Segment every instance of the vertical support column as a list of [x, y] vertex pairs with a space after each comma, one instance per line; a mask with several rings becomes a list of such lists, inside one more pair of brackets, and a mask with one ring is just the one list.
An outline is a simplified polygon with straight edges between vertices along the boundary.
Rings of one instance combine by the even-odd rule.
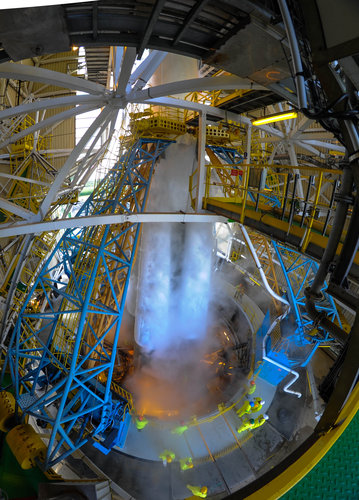
[[118, 80], [121, 68], [121, 64], [124, 52], [124, 47], [114, 47], [115, 53], [113, 62], [114, 66], [114, 74], [113, 76], [114, 82], [117, 82]]
[[244, 162], [245, 164], [249, 164], [251, 161], [251, 145], [252, 129], [252, 125], [248, 125], [247, 130], [246, 152], [246, 154], [247, 156]]
[[[292, 166], [298, 166], [297, 156], [293, 145], [291, 144], [287, 147], [290, 159], [290, 161]], [[299, 175], [297, 187], [298, 191], [298, 195], [301, 200], [304, 200], [304, 195], [302, 183], [300, 176], [300, 170], [296, 168], [293, 172], [298, 175]]]
[[206, 115], [204, 112], [200, 112], [199, 115], [198, 140], [198, 167], [196, 200], [196, 204], [195, 209], [197, 213], [202, 211], [202, 201], [204, 196], [205, 190], [206, 171], [205, 160], [205, 153], [206, 131]]

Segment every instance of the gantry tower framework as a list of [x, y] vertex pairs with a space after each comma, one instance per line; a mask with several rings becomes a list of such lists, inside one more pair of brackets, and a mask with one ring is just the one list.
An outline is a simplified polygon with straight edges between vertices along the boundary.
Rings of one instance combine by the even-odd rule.
[[[74, 152], [58, 174], [53, 185], [41, 201], [40, 208], [37, 212], [30, 213], [8, 204], [7, 209], [15, 211], [15, 220], [21, 218], [25, 223], [16, 222], [19, 231], [30, 234], [37, 229], [37, 225], [46, 215], [51, 204], [57, 196], [57, 191], [63, 184], [74, 164], [74, 160], [90, 139], [94, 131], [98, 129], [98, 138], [109, 122], [113, 119], [117, 109], [122, 107], [128, 102], [151, 102], [155, 104], [164, 104], [179, 107], [186, 107], [199, 113], [199, 135], [200, 139], [197, 202], [196, 208], [200, 207], [204, 188], [202, 184], [204, 176], [203, 166], [205, 129], [206, 116], [209, 110], [211, 115], [221, 118], [240, 119], [218, 109], [210, 109], [194, 103], [190, 104], [166, 97], [172, 90], [169, 86], [151, 90], [151, 93], [141, 90], [142, 86], [141, 77], [146, 74], [145, 81], [148, 76], [150, 67], [154, 60], [158, 62], [161, 57], [157, 52], [152, 53], [151, 65], [150, 58], [134, 76], [129, 79], [132, 63], [136, 55], [134, 50], [127, 49], [124, 56], [117, 87], [117, 91], [112, 95], [99, 86], [92, 85], [88, 82], [79, 82], [66, 77], [62, 78], [62, 83], [70, 87], [84, 90], [90, 94], [81, 98], [77, 95], [71, 103], [82, 103], [76, 110], [49, 120], [45, 125], [50, 125], [56, 121], [70, 115], [80, 113], [91, 107], [105, 105], [105, 110], [101, 116], [94, 124], [89, 132], [76, 148]], [[350, 295], [341, 286], [349, 272], [356, 274], [355, 263], [351, 266], [355, 257], [356, 245], [354, 251], [352, 242], [355, 229], [353, 224], [346, 238], [341, 234], [347, 210], [352, 202], [350, 195], [352, 184], [352, 179], [347, 168], [342, 180], [342, 185], [335, 201], [338, 215], [335, 220], [334, 235], [325, 240], [328, 244], [320, 267], [307, 295], [307, 309], [316, 323], [326, 327], [331, 327], [335, 334], [344, 343], [347, 339], [339, 336], [344, 335], [340, 329], [336, 329], [328, 323], [324, 317], [318, 314], [313, 302], [314, 298], [319, 297], [325, 274], [333, 263], [333, 259], [341, 236], [343, 247], [337, 268], [329, 287], [331, 291], [351, 305], [353, 303]], [[306, 112], [306, 120], [317, 118], [324, 120], [337, 120], [334, 125], [338, 136], [343, 140], [348, 150], [350, 166], [354, 166], [357, 161], [355, 154], [358, 147], [357, 135], [353, 128], [354, 122], [350, 122], [350, 110], [342, 106], [343, 101], [338, 94], [342, 84], [339, 73], [332, 78], [324, 64], [319, 62], [318, 51], [322, 41], [312, 35], [311, 40], [313, 44], [315, 69], [323, 85], [327, 90], [332, 106], [328, 106], [321, 114], [309, 114], [303, 95], [303, 72], [299, 66], [294, 66], [297, 82], [297, 96], [293, 96], [293, 101]], [[319, 245], [314, 249], [316, 241], [307, 239], [308, 227], [304, 228], [301, 234], [291, 228], [296, 221], [296, 215], [293, 209], [287, 216], [284, 209], [282, 217], [289, 224], [289, 232], [293, 237], [293, 243], [299, 242], [299, 248], [303, 251], [307, 250], [316, 258], [320, 257], [316, 252]], [[3, 74], [11, 78], [27, 78], [45, 82], [50, 81], [56, 81], [56, 77], [50, 74], [17, 67], [3, 65]], [[341, 394], [335, 404], [328, 405], [328, 409], [318, 427], [318, 432], [327, 431], [333, 423], [345, 399]], [[151, 13], [143, 42], [140, 47], [141, 51], [146, 44], [145, 40], [150, 41], [150, 45], [155, 43], [155, 35], [152, 31], [162, 7], [157, 4]], [[7, 110], [1, 116], [5, 118], [20, 112], [33, 111], [42, 107], [51, 106], [65, 105], [65, 101], [51, 100], [52, 104], [43, 102], [32, 104], [28, 108], [22, 107], [15, 108], [11, 111]], [[346, 364], [346, 376], [341, 392], [347, 394], [351, 387], [351, 383], [355, 378], [355, 363], [350, 363], [353, 350], [349, 349]], [[285, 2], [281, 1], [280, 5], [282, 14], [289, 38], [293, 40], [293, 34], [290, 16], [287, 12]], [[223, 78], [213, 82], [206, 82], [206, 86], [214, 88], [236, 85], [233, 80]], [[250, 179], [248, 175], [244, 177], [245, 182], [241, 189], [241, 198], [250, 204], [247, 194]], [[200, 12], [201, 6], [196, 9], [192, 10], [186, 18], [188, 25], [195, 23], [196, 17]], [[191, 87], [201, 85], [199, 81], [191, 84], [178, 85], [177, 92], [189, 91]], [[324, 227], [317, 227], [313, 215], [309, 219], [310, 226], [309, 230], [315, 229], [320, 233]], [[185, 35], [186, 30], [181, 30], [177, 35], [175, 43], [180, 51], [181, 37]], [[258, 188], [252, 193], [256, 200], [264, 199], [265, 192], [260, 193]], [[298, 64], [297, 51], [296, 46], [291, 46], [294, 65]], [[350, 347], [356, 346], [355, 329], [349, 339]], [[30, 131], [36, 132], [42, 127], [37, 123]], [[239, 215], [242, 222], [246, 215], [244, 208]], [[12, 227], [4, 228], [4, 234], [11, 234]], [[312, 205], [318, 208], [318, 199], [314, 199]], [[248, 120], [242, 119], [242, 124], [250, 125]], [[97, 141], [92, 141], [90, 149], [95, 147]], [[331, 53], [331, 57], [336, 57], [335, 48]], [[276, 88], [283, 96], [283, 88]], [[297, 196], [293, 185], [293, 199]], [[130, 92], [125, 88], [129, 83], [131, 87]], [[237, 22], [233, 32], [240, 27]], [[18, 134], [14, 140], [22, 139]], [[339, 385], [334, 395], [338, 395]], [[44, 284], [45, 292], [49, 292]], [[327, 49], [325, 56], [329, 57]], [[341, 216], [341, 223], [337, 225]], [[258, 206], [253, 210], [257, 212]], [[284, 233], [288, 230], [285, 226]], [[211, 207], [207, 202], [207, 208]], [[6, 58], [3, 50], [2, 55]], [[325, 231], [324, 237], [328, 236]], [[77, 177], [81, 177], [81, 172]]]
[[[112, 378], [122, 317], [130, 275], [140, 232], [140, 224], [129, 223], [92, 227], [81, 230], [67, 230], [58, 242], [38, 276], [20, 312], [10, 343], [6, 361], [9, 365], [15, 389], [16, 400], [22, 412], [33, 416], [50, 425], [52, 429], [44, 466], [46, 470], [83, 445], [91, 436], [99, 434], [113, 424], [114, 414], [118, 420], [125, 420], [127, 412], [133, 409], [131, 396], [124, 389], [117, 389], [117, 400], [112, 398]], [[144, 211], [155, 162], [172, 141], [139, 138], [125, 153], [80, 209], [78, 216], [124, 213], [130, 214]], [[40, 291], [46, 296], [41, 306], [43, 312], [29, 312], [28, 304]], [[51, 297], [54, 292], [61, 297], [61, 304], [55, 309]], [[112, 348], [106, 347], [105, 340], [112, 331]], [[68, 277], [68, 284], [63, 284], [59, 278], [64, 271]], [[49, 405], [56, 405], [56, 415], [46, 410]], [[36, 391], [39, 385], [46, 391], [42, 396]], [[70, 447], [67, 451], [60, 452], [64, 443]], [[49, 330], [45, 337], [40, 334]], [[71, 439], [71, 433], [75, 433], [76, 437]]]

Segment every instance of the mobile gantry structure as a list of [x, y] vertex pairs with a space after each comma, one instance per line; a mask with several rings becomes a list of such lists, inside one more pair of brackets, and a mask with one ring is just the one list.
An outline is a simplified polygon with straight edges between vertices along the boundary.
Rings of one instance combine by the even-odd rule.
[[[351, 43], [328, 43], [329, 30], [322, 18], [320, 8], [301, 1], [302, 13], [289, 1], [290, 11], [285, 1], [280, 1], [273, 11], [283, 21], [293, 62], [296, 86], [288, 91], [283, 67], [269, 71], [265, 87], [287, 99], [304, 112], [302, 132], [311, 120], [319, 119], [325, 128], [331, 129], [345, 146], [347, 155], [343, 164], [343, 171], [333, 175], [340, 175], [341, 184], [339, 190], [333, 189], [334, 197], [329, 197], [328, 208], [324, 216], [317, 217], [317, 211], [323, 208], [321, 202], [328, 194], [321, 186], [323, 169], [319, 168], [313, 185], [313, 171], [304, 181], [306, 174], [295, 172], [293, 178], [285, 168], [278, 172], [287, 178], [282, 184], [285, 188], [281, 198], [275, 188], [276, 182], [268, 183], [268, 170], [251, 180], [249, 167], [241, 166], [244, 176], [236, 175], [238, 182], [233, 200], [214, 200], [207, 191], [204, 204], [207, 209], [261, 230], [280, 242], [286, 242], [308, 256], [322, 261], [306, 294], [306, 309], [314, 324], [329, 332], [344, 348], [345, 353], [341, 358], [341, 364], [337, 369], [334, 387], [326, 410], [314, 433], [314, 443], [318, 445], [323, 432], [330, 433], [342, 410], [351, 413], [354, 409], [352, 398], [343, 410], [343, 404], [350, 395], [357, 376], [357, 365], [353, 357], [358, 340], [356, 321], [349, 336], [335, 323], [320, 311], [321, 292], [328, 271], [332, 272], [328, 290], [332, 295], [341, 300], [349, 307], [354, 307], [353, 289], [349, 290], [345, 287], [347, 279], [355, 281], [357, 270], [357, 239], [356, 229], [357, 206], [353, 194], [353, 173], [357, 164], [358, 138], [355, 114], [355, 98], [345, 86], [342, 70], [356, 81], [350, 69], [355, 61], [352, 57], [357, 41], [353, 35]], [[64, 111], [60, 116], [48, 118], [41, 124], [32, 125], [25, 135], [37, 131], [43, 126], [52, 126], [56, 121], [70, 115], [79, 114], [97, 106], [105, 106], [105, 109], [55, 177], [55, 182], [42, 194], [39, 206], [33, 206], [30, 212], [11, 202], [1, 205], [14, 216], [15, 226], [7, 225], [2, 234], [8, 238], [16, 234], [31, 234], [47, 227], [66, 227], [66, 220], [55, 222], [50, 219], [49, 226], [41, 225], [44, 218], [48, 216], [50, 208], [65, 180], [72, 181], [71, 190], [85, 171], [86, 161], [82, 162], [83, 172], [71, 178], [69, 174], [79, 153], [90, 140], [96, 130], [99, 137], [109, 122], [114, 119], [115, 112], [129, 102], [144, 102], [182, 107], [199, 112], [199, 143], [196, 202], [196, 209], [200, 208], [205, 190], [205, 171], [204, 167], [206, 119], [210, 116], [240, 122], [251, 130], [250, 120], [241, 118], [222, 108], [210, 109], [199, 103], [188, 103], [167, 97], [174, 90], [169, 86], [143, 91], [143, 81], [147, 81], [152, 68], [160, 62], [162, 56], [155, 50], [143, 65], [130, 76], [132, 65], [137, 53], [141, 54], [146, 46], [156, 49], [164, 49], [204, 57], [208, 63], [216, 64], [216, 60], [225, 60], [225, 51], [231, 51], [236, 45], [241, 30], [254, 30], [253, 26], [258, 26], [258, 16], [268, 14], [265, 7], [249, 14], [245, 2], [238, 2], [236, 9], [229, 11], [227, 4], [221, 6], [222, 15], [217, 18], [223, 20], [224, 26], [210, 29], [208, 23], [217, 7], [212, 2], [189, 5], [175, 16], [176, 22], [173, 31], [167, 23], [169, 6], [164, 2], [156, 2], [147, 7], [147, 12], [135, 12], [134, 20], [142, 21], [131, 35], [122, 29], [120, 40], [131, 46], [125, 50], [116, 91], [112, 95], [99, 85], [66, 76], [61, 78], [61, 84], [70, 88], [89, 92], [87, 96], [73, 96], [72, 102], [68, 98], [55, 98], [51, 103], [42, 101], [21, 105], [11, 110], [2, 110], [1, 118], [6, 119], [21, 113], [40, 111], [49, 106], [54, 107], [62, 105], [77, 104], [76, 110]], [[92, 5], [66, 7], [67, 38], [56, 39], [54, 50], [69, 45], [68, 41], [86, 44], [97, 44], [106, 39], [106, 19], [104, 6], [100, 2]], [[40, 82], [44, 84], [59, 82], [59, 77], [43, 71], [5, 63], [0, 69], [5, 78]], [[83, 344], [85, 361], [89, 365], [79, 371], [86, 381], [85, 371], [95, 373], [99, 357], [104, 361], [105, 371], [111, 369], [106, 363], [111, 353], [103, 351], [100, 336], [98, 346], [94, 348], [93, 340]], [[71, 229], [68, 234], [68, 240], [62, 248], [63, 261], [69, 273], [76, 259], [76, 252], [85, 243], [81, 237], [87, 230], [75, 231]], [[86, 280], [86, 270], [82, 269], [80, 278], [70, 279], [77, 297], [72, 304], [76, 307], [81, 299], [90, 303], [90, 293], [83, 292], [82, 285]], [[231, 88], [243, 85], [243, 81], [235, 80], [231, 77], [218, 77], [206, 82], [206, 88]], [[39, 36], [36, 46], [30, 46], [24, 40], [22, 57], [41, 53], [43, 44], [49, 52], [53, 46], [44, 36]], [[290, 134], [269, 128], [260, 138], [259, 144], [270, 140], [269, 132], [289, 142], [301, 142], [299, 131]], [[47, 355], [60, 366], [65, 367], [49, 335], [50, 344], [41, 346], [43, 353], [40, 363], [47, 363]], [[38, 283], [43, 283], [43, 294], [50, 294], [51, 285], [61, 295], [61, 287], [55, 286], [56, 275], [50, 276], [51, 265], [47, 274], [39, 274]], [[19, 59], [16, 49], [21, 54], [21, 48], [11, 48], [11, 37], [5, 37], [0, 55], [5, 62], [14, 50], [13, 59]], [[54, 8], [48, 11], [56, 33], [57, 18], [64, 19], [64, 12]], [[177, 84], [176, 91], [180, 93], [190, 91], [191, 85], [197, 89], [203, 82]], [[44, 311], [38, 316], [28, 317], [23, 314], [21, 320], [33, 328], [33, 323], [43, 319]], [[11, 141], [21, 140], [21, 130], [1, 144], [6, 147]], [[43, 420], [50, 419], [60, 429], [62, 415], [57, 419], [42, 413]], [[269, 189], [273, 200], [280, 201], [280, 207], [267, 206]], [[11, 287], [17, 287], [21, 265], [13, 275]], [[35, 374], [28, 365], [30, 381], [42, 376], [39, 369]], [[335, 218], [329, 231], [326, 214], [335, 212]], [[25, 256], [30, 238], [26, 235], [20, 256]], [[315, 76], [306, 88], [304, 80], [305, 72]], [[329, 63], [340, 58], [344, 59], [339, 69]], [[91, 322], [86, 321], [86, 314], [81, 316], [83, 325], [87, 324], [87, 330], [91, 331]], [[9, 359], [16, 360], [19, 355], [16, 346]], [[268, 22], [266, 36], [273, 36], [273, 28]], [[88, 398], [83, 408], [94, 403], [88, 391]], [[62, 311], [50, 311], [49, 316], [60, 316]], [[305, 146], [312, 150], [321, 145], [314, 143]], [[145, 29], [139, 29], [144, 18], [148, 20]], [[71, 412], [71, 403], [68, 407], [63, 399], [63, 409]], [[312, 50], [312, 58], [307, 54], [308, 40]], [[302, 185], [307, 186], [307, 195], [301, 196], [300, 188], [304, 194]], [[101, 222], [111, 222], [111, 217], [105, 216]], [[236, 73], [235, 68], [229, 64], [227, 70]], [[75, 354], [71, 360], [71, 366], [77, 363]], [[249, 90], [264, 91], [260, 88], [254, 89], [251, 82]], [[76, 340], [74, 344], [80, 349], [81, 340]], [[299, 210], [295, 205], [296, 198], [301, 203]], [[279, 74], [278, 80], [273, 82], [273, 74]], [[283, 472], [276, 470], [271, 473], [279, 475]], [[61, 339], [71, 343], [71, 337]], [[259, 81], [261, 76], [257, 75], [253, 81]], [[14, 296], [14, 290], [10, 290], [9, 296]], [[22, 394], [18, 394], [19, 407]], [[123, 54], [119, 50], [118, 55], [120, 60]], [[90, 149], [94, 147], [97, 141], [93, 141]], [[108, 292], [114, 294], [109, 284]], [[28, 360], [33, 355], [27, 351]], [[307, 32], [303, 32], [303, 20]], [[347, 234], [342, 232], [346, 224]], [[307, 444], [307, 449], [311, 448], [312, 442]], [[250, 486], [259, 489], [260, 484]], [[74, 420], [69, 413], [69, 422]], [[306, 214], [307, 207], [313, 209]], [[205, 47], [211, 47], [210, 54]], [[279, 174], [273, 171], [273, 178]], [[25, 384], [27, 392], [30, 385]], [[115, 5], [114, 14], [118, 15]], [[188, 43], [193, 39], [197, 43]], [[313, 188], [315, 192], [314, 197], [311, 192]], [[338, 144], [333, 147], [344, 147]], [[311, 19], [310, 27], [307, 19]], [[316, 29], [312, 30], [312, 22]], [[351, 35], [347, 29], [349, 40]]]

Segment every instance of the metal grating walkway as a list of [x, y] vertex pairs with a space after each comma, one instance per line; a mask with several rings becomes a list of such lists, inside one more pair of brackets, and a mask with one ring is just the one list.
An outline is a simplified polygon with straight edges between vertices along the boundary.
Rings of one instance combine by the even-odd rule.
[[359, 411], [343, 434], [322, 459], [301, 481], [282, 497], [282, 500], [320, 500], [324, 499], [329, 500], [353, 500], [359, 498], [359, 451], [358, 447], [359, 441]]

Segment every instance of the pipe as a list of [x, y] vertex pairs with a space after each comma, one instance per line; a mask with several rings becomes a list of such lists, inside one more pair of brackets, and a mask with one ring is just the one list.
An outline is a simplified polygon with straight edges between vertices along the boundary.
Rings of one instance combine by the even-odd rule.
[[299, 377], [299, 373], [267, 357], [265, 345], [266, 345], [266, 341], [270, 334], [278, 323], [283, 320], [290, 310], [290, 306], [289, 302], [284, 299], [274, 292], [270, 287], [268, 283], [264, 272], [261, 266], [257, 255], [253, 245], [245, 228], [242, 224], [238, 224], [240, 228], [248, 246], [251, 252], [252, 256], [259, 271], [265, 287], [272, 297], [288, 306], [285, 311], [281, 316], [277, 317], [271, 325], [263, 339], [262, 348], [262, 358], [266, 361], [285, 370], [294, 375], [294, 378], [286, 384], [284, 388], [283, 387], [284, 392], [289, 393], [295, 395], [299, 398], [303, 395], [299, 392], [288, 389]]
[[310, 288], [310, 292], [312, 296], [320, 296], [320, 292], [328, 272], [330, 266], [334, 259], [336, 252], [344, 226], [349, 205], [348, 198], [351, 195], [353, 178], [352, 171], [349, 166], [344, 166], [343, 171], [341, 189], [338, 198], [334, 219], [328, 239], [328, 243], [323, 254], [320, 265], [312, 284]]
[[358, 199], [356, 199], [351, 217], [350, 222], [339, 258], [334, 271], [331, 277], [331, 282], [337, 285], [342, 286], [351, 268], [359, 246], [359, 227], [358, 223], [359, 215], [359, 204]]
[[264, 285], [269, 294], [275, 299], [288, 306], [289, 310], [290, 308], [289, 302], [272, 290], [269, 285], [266, 277], [259, 260], [253, 245], [247, 232], [245, 228], [241, 223], [239, 226], [250, 250], [253, 258], [255, 262], [256, 266], [259, 271]]
[[310, 318], [318, 325], [328, 332], [337, 339], [340, 344], [344, 344], [347, 339], [347, 333], [337, 325], [326, 317], [325, 313], [316, 309], [315, 303], [315, 299], [320, 298], [322, 288], [330, 267], [334, 260], [336, 252], [345, 223], [349, 204], [349, 197], [351, 196], [353, 183], [353, 175], [352, 170], [349, 166], [345, 165], [343, 169], [342, 182], [341, 189], [338, 198], [334, 219], [328, 239], [327, 245], [323, 254], [319, 268], [315, 276], [311, 287], [305, 290], [306, 302], [306, 309]]
[[267, 361], [284, 370], [294, 375], [294, 378], [287, 383], [283, 388], [284, 392], [289, 393], [295, 395], [299, 398], [302, 396], [302, 393], [295, 391], [289, 389], [289, 388], [299, 377], [299, 373], [294, 371], [295, 370], [290, 369], [266, 356], [265, 357], [264, 355], [263, 360]]
[[294, 375], [294, 378], [287, 383], [283, 388], [284, 392], [295, 395], [299, 398], [302, 396], [302, 393], [288, 389], [299, 377], [299, 373], [291, 369], [290, 369], [274, 360], [266, 356], [266, 341], [269, 336], [277, 324], [285, 318], [290, 310], [289, 306], [286, 311], [280, 316], [276, 318], [268, 330], [266, 334], [263, 339], [262, 346], [262, 359], [280, 368], [285, 370]]
[[301, 110], [307, 109], [307, 101], [305, 85], [305, 80], [303, 72], [303, 67], [302, 63], [298, 44], [292, 20], [287, 4], [285, 0], [278, 0], [279, 7], [281, 12], [288, 39], [292, 57], [293, 64], [295, 75], [295, 80], [298, 98], [299, 106]]
[[324, 330], [328, 332], [342, 345], [344, 345], [348, 339], [348, 334], [341, 328], [333, 322], [327, 318], [326, 314], [322, 311], [318, 311], [315, 305], [313, 296], [311, 292], [311, 289], [307, 288], [304, 292], [306, 297], [306, 309], [308, 314], [315, 324], [321, 326]]

